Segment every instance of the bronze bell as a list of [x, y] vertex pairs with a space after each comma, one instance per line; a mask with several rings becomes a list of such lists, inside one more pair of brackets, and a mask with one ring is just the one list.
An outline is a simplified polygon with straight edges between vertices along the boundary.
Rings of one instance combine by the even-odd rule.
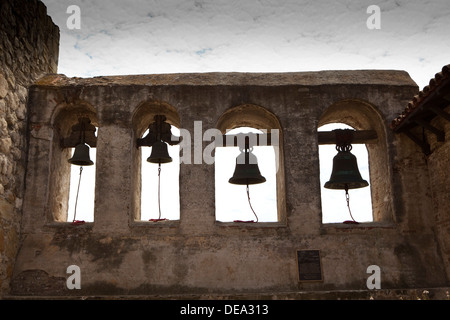
[[338, 154], [333, 158], [333, 167], [330, 179], [329, 181], [325, 183], [324, 187], [330, 189], [341, 189], [345, 190], [365, 187], [369, 185], [367, 181], [362, 178], [357, 165], [357, 161], [356, 157], [348, 150], [338, 150]]
[[151, 163], [160, 163], [158, 164], [172, 162], [172, 158], [170, 156], [168, 152], [168, 148], [166, 143], [162, 141], [156, 141], [152, 146], [152, 151], [150, 157], [147, 158], [147, 161]]
[[233, 176], [229, 179], [229, 183], [241, 185], [259, 184], [265, 182], [266, 180], [261, 174], [258, 165], [256, 156], [251, 153], [248, 149], [245, 149], [245, 152], [241, 152], [241, 153], [236, 159], [236, 165], [235, 170]]
[[89, 150], [89, 146], [88, 145], [84, 143], [79, 143], [75, 148], [72, 158], [68, 159], [68, 161], [70, 164], [82, 166], [89, 166], [94, 164], [94, 162], [90, 160]]

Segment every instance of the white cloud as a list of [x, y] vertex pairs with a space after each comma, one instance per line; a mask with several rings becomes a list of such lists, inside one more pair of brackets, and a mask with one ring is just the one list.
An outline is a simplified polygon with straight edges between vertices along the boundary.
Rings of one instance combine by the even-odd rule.
[[[50, 14], [61, 30], [61, 49], [59, 71], [69, 76], [88, 76], [120, 74], [221, 71], [264, 72], [311, 71], [329, 69], [398, 69], [408, 71], [421, 88], [447, 63], [450, 42], [446, 41], [450, 23], [450, 8], [446, 0], [424, 1], [399, 0], [389, 1], [250, 1], [207, 0], [203, 1], [146, 1], [142, 0], [122, 1], [44, 0]], [[80, 30], [67, 30], [67, 7], [73, 3], [81, 8], [82, 26]], [[370, 30], [366, 27], [367, 7], [374, 4], [381, 8], [381, 30]]]

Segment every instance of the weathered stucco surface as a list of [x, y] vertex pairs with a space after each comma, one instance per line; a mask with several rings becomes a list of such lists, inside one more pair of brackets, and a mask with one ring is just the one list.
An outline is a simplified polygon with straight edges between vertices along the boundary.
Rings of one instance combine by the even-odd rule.
[[[450, 275], [449, 122], [441, 118], [433, 120], [432, 125], [445, 132], [445, 141], [435, 141], [432, 134], [426, 133], [432, 152], [428, 155], [404, 134], [391, 131], [390, 124], [419, 90], [405, 71], [371, 70], [276, 73], [216, 73], [110, 76], [90, 78], [69, 78], [56, 73], [59, 34], [41, 2], [34, 0], [0, 1], [0, 280], [0, 297], [132, 297], [151, 298], [174, 297], [285, 298], [366, 298], [377, 293], [366, 288], [368, 265], [378, 265], [381, 271], [382, 298], [414, 298], [416, 290], [427, 288], [435, 298], [445, 298], [439, 288], [448, 287]], [[168, 122], [191, 133], [191, 139], [185, 142], [192, 155], [212, 142], [195, 140], [194, 122], [201, 121], [203, 131], [251, 125], [280, 130], [280, 169], [277, 174], [278, 221], [252, 224], [218, 222], [215, 218], [214, 164], [193, 162], [180, 164], [180, 220], [153, 223], [139, 220], [141, 177], [141, 156], [136, 143], [156, 114], [165, 114]], [[358, 224], [322, 224], [317, 127], [333, 121], [346, 122], [357, 129], [375, 131], [378, 139], [368, 142], [374, 222]], [[69, 184], [69, 151], [60, 145], [80, 116], [87, 117], [98, 127], [94, 222], [76, 225], [66, 221]], [[299, 282], [296, 251], [309, 249], [320, 250], [323, 281]], [[81, 289], [69, 289], [67, 267], [78, 265], [81, 271]]]
[[[367, 266], [376, 264], [382, 269], [382, 288], [440, 287], [447, 284], [447, 277], [434, 231], [432, 215], [424, 214], [432, 209], [430, 194], [424, 190], [428, 184], [428, 172], [424, 157], [416, 145], [390, 131], [387, 125], [418, 89], [405, 71], [367, 71], [328, 71], [313, 73], [268, 74], [222, 73], [125, 76], [84, 79], [53, 75], [42, 78], [31, 88], [29, 105], [30, 129], [27, 187], [23, 210], [22, 248], [17, 259], [13, 280], [12, 293], [17, 295], [202, 294], [214, 293], [231, 294], [265, 292], [348, 290], [366, 290]], [[193, 133], [194, 121], [202, 121], [203, 130], [216, 127], [217, 121], [232, 108], [247, 105], [257, 106], [276, 116], [281, 126], [283, 154], [285, 219], [275, 223], [240, 224], [215, 222], [214, 164], [180, 164], [180, 220], [157, 224], [134, 220], [139, 187], [139, 154], [136, 147], [138, 116], [150, 118], [158, 112], [176, 113], [177, 125]], [[321, 224], [317, 128], [326, 110], [333, 105], [341, 106], [343, 115], [349, 105], [365, 107], [378, 116], [373, 127], [363, 121], [360, 129], [377, 130], [380, 148], [385, 154], [370, 154], [386, 160], [385, 181], [395, 181], [391, 196], [384, 200], [388, 209], [378, 221], [356, 225]], [[58, 143], [65, 129], [76, 123], [76, 114], [89, 114], [98, 128], [95, 221], [78, 226], [52, 220], [58, 192], [50, 188], [69, 165]], [[296, 249], [320, 249], [324, 281], [314, 282], [298, 282]], [[69, 291], [65, 285], [66, 267], [78, 264], [82, 273], [82, 289]], [[211, 142], [203, 141], [203, 148]]]

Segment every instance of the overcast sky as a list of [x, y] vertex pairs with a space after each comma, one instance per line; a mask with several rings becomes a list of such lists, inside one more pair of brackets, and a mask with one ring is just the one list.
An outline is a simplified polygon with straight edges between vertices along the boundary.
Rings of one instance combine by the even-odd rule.
[[[448, 0], [399, 0], [395, 1], [303, 0], [177, 0], [43, 0], [48, 9], [48, 13], [59, 27], [61, 34], [59, 68], [58, 72], [70, 76], [88, 77], [104, 75], [231, 71], [244, 72], [285, 72], [348, 69], [394, 69], [407, 71], [421, 88], [450, 61], [450, 5]], [[67, 13], [67, 9], [71, 4], [80, 7], [81, 29], [69, 29], [66, 22], [73, 17], [74, 12]], [[380, 7], [380, 29], [369, 29], [366, 22], [375, 12], [366, 13], [370, 4]]]
[[[41, 0], [47, 5], [48, 13], [60, 28], [60, 50], [58, 72], [70, 77], [87, 77], [113, 75], [201, 72], [287, 72], [333, 70], [381, 69], [406, 70], [421, 90], [443, 66], [450, 63], [450, 0], [351, 1], [347, 0], [182, 0]], [[73, 4], [80, 9], [80, 28], [72, 28], [77, 12], [67, 10]], [[381, 10], [378, 21], [374, 11], [366, 12], [373, 4]], [[367, 21], [379, 23], [379, 29], [369, 29]], [[345, 207], [342, 211], [344, 220], [347, 214]]]

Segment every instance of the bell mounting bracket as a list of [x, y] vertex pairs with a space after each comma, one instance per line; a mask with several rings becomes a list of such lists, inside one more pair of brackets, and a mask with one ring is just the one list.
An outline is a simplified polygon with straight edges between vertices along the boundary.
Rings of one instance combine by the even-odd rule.
[[155, 142], [159, 141], [163, 141], [171, 145], [175, 145], [180, 143], [183, 137], [175, 137], [171, 132], [171, 126], [166, 121], [166, 116], [162, 115], [154, 115], [154, 122], [151, 123], [148, 128], [149, 130], [148, 134], [145, 137], [137, 139], [137, 148], [144, 146], [152, 147]]
[[352, 147], [352, 145], [351, 145], [353, 141], [355, 130], [351, 129], [336, 129], [332, 131], [335, 133], [336, 145], [336, 150], [339, 151], [351, 151]]
[[84, 143], [88, 144], [91, 147], [96, 147], [97, 139], [95, 135], [96, 130], [95, 126], [91, 124], [91, 120], [87, 117], [78, 117], [78, 123], [72, 126], [70, 135], [66, 138], [62, 138], [60, 141], [60, 146], [63, 148], [71, 148], [75, 147], [79, 144]]

